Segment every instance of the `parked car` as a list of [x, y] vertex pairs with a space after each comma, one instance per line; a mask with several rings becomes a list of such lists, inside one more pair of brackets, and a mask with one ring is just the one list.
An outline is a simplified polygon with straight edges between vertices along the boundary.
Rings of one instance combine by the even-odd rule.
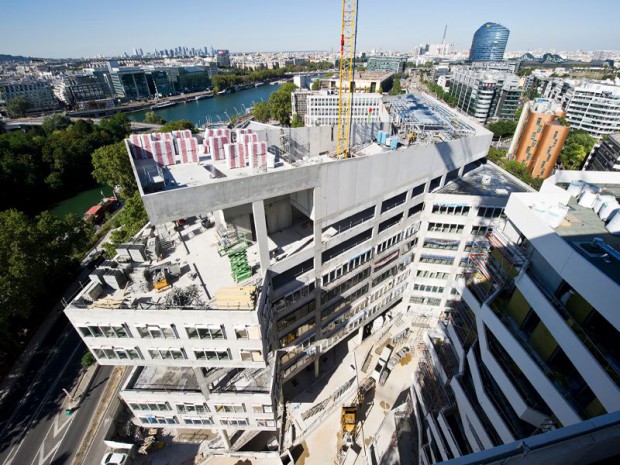
[[105, 454], [101, 461], [101, 465], [124, 465], [127, 463], [128, 455], [125, 453], [111, 452]]

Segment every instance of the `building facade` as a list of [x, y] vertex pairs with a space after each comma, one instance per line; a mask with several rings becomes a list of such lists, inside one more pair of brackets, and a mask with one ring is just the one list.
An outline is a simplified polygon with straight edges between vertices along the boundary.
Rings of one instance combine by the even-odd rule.
[[510, 157], [527, 166], [532, 177], [545, 179], [551, 175], [555, 167], [557, 158], [561, 152], [567, 136], [570, 131], [570, 126], [561, 124], [558, 119], [566, 115], [560, 106], [548, 100], [542, 99], [537, 99], [533, 102], [527, 102], [524, 106], [515, 134], [508, 152]]
[[[392, 87], [393, 83], [393, 73], [362, 71], [360, 72], [356, 71], [354, 78], [355, 87], [354, 92], [359, 93], [376, 93], [380, 91], [385, 92], [389, 91]], [[340, 80], [336, 77], [321, 80], [322, 85], [333, 90], [338, 91], [340, 87]], [[347, 82], [345, 90], [350, 92], [351, 86], [351, 82]]]
[[506, 47], [510, 32], [507, 28], [499, 24], [489, 22], [481, 26], [474, 34], [469, 56], [469, 61], [502, 61]]
[[513, 74], [496, 71], [478, 71], [466, 68], [455, 68], [452, 73], [452, 84], [450, 92], [456, 99], [456, 106], [483, 124], [490, 119], [513, 119], [519, 104], [522, 93], [519, 77]]
[[[302, 118], [306, 126], [336, 125], [338, 121], [338, 95], [325, 91], [313, 91], [309, 92], [294, 92], [291, 96], [292, 102], [293, 114], [299, 114]], [[371, 94], [361, 93], [352, 95], [351, 109], [352, 113], [352, 121], [355, 123], [367, 124], [374, 123], [389, 123], [389, 115], [383, 103], [381, 94]]]
[[[416, 412], [420, 444], [419, 463], [437, 463], [524, 439], [531, 436], [568, 426], [586, 424], [586, 420], [617, 411], [620, 407], [620, 352], [617, 344], [620, 321], [615, 310], [620, 294], [618, 239], [603, 219], [590, 205], [591, 197], [573, 198], [589, 181], [602, 189], [601, 194], [617, 196], [618, 174], [559, 171], [545, 181], [540, 193], [512, 193], [504, 211], [506, 222], [491, 225], [484, 239], [487, 244], [472, 250], [463, 274], [456, 286], [462, 298], [450, 312], [446, 312], [437, 329], [426, 334], [415, 378]], [[592, 245], [610, 253], [608, 261], [599, 253], [583, 252]], [[563, 432], [554, 431], [555, 437], [563, 437]], [[588, 222], [587, 235], [581, 224]]]
[[620, 134], [613, 134], [608, 136], [608, 138], [602, 141], [594, 147], [586, 161], [583, 169], [590, 171], [620, 171]]
[[620, 86], [606, 82], [582, 80], [551, 79], [546, 81], [542, 86], [544, 97], [552, 99], [561, 104], [566, 112], [566, 118], [572, 128], [584, 130], [594, 137], [599, 138], [605, 135], [620, 132]]
[[26, 81], [0, 83], [0, 99], [5, 105], [12, 99], [18, 97], [26, 97], [30, 103], [29, 111], [41, 111], [52, 110], [58, 106], [58, 101], [55, 96], [51, 85], [48, 81], [32, 80], [24, 80]]
[[396, 73], [403, 73], [405, 69], [407, 58], [405, 57], [379, 56], [372, 56], [368, 58], [366, 70], [371, 71], [376, 71]]
[[[220, 430], [223, 443], [231, 448], [229, 437], [236, 431], [276, 430], [280, 416], [280, 386], [311, 365], [318, 375], [320, 357], [354, 334], [364, 337], [363, 328], [407, 299], [407, 306], [426, 309], [431, 317], [452, 298], [448, 288], [461, 266], [458, 259], [493, 218], [499, 216], [512, 183], [496, 183], [501, 174], [478, 166], [491, 141], [491, 133], [480, 127], [451, 140], [388, 151], [379, 148], [339, 162], [325, 154], [336, 150], [329, 127], [291, 129], [290, 141], [282, 142], [280, 129], [257, 132], [259, 140], [282, 154], [278, 162], [268, 162], [264, 170], [229, 165], [234, 158], [220, 159], [215, 148], [199, 160], [171, 152], [162, 159], [166, 147], [187, 147], [179, 135], [139, 135], [126, 142], [151, 223], [130, 243], [118, 247], [119, 255], [93, 272], [90, 283], [64, 311], [100, 364], [133, 366], [132, 373], [120, 392], [139, 425]], [[360, 128], [353, 131], [358, 143], [371, 144], [373, 136]], [[478, 186], [478, 192], [462, 194], [469, 186]], [[450, 164], [441, 155], [446, 152], [452, 153]], [[464, 119], [451, 112], [451, 121]], [[475, 202], [462, 196], [477, 195]], [[304, 150], [293, 159], [294, 150]]]

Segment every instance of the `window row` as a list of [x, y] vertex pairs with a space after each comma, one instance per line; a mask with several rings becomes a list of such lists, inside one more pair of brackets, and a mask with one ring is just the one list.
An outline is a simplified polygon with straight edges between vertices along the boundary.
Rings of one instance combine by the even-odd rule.
[[[133, 336], [126, 325], [88, 325], [77, 327], [81, 334], [86, 337], [128, 338]], [[214, 340], [227, 339], [223, 325], [193, 325], [191, 326], [186, 326], [185, 330], [189, 339], [201, 339]], [[179, 335], [177, 333], [175, 325], [168, 326], [152, 325], [136, 325], [135, 327], [138, 334], [141, 338], [154, 339], [178, 339]], [[246, 326], [241, 325], [234, 328], [235, 336], [238, 339], [260, 339], [260, 332], [258, 327]]]
[[393, 236], [386, 240], [376, 246], [376, 253], [379, 254], [387, 250], [400, 242], [402, 238], [402, 233], [398, 233], [397, 235]]
[[477, 216], [487, 218], [499, 218], [504, 216], [504, 208], [502, 207], [480, 207], [478, 210]]
[[427, 292], [436, 293], [443, 293], [444, 291], [444, 287], [438, 286], [421, 284], [415, 283], [413, 287], [414, 292], [415, 291]]
[[162, 402], [160, 403], [129, 403], [130, 407], [135, 411], [171, 411], [172, 409], [168, 402]]
[[302, 318], [308, 314], [314, 311], [316, 307], [316, 301], [313, 299], [308, 302], [289, 314], [283, 317], [278, 320], [277, 325], [278, 330], [281, 330], [289, 326], [298, 320]]
[[435, 298], [419, 296], [412, 296], [410, 299], [410, 303], [415, 304], [431, 305], [436, 306], [440, 305], [441, 299], [439, 298]]
[[324, 318], [331, 314], [338, 312], [347, 306], [352, 302], [363, 296], [367, 293], [369, 288], [368, 283], [359, 289], [348, 296], [330, 305], [323, 309], [321, 313], [321, 317]]
[[327, 273], [322, 276], [322, 283], [324, 286], [336, 280], [357, 268], [367, 262], [372, 258], [372, 249], [362, 253], [353, 258], [343, 265]]
[[325, 298], [325, 302], [329, 301], [337, 296], [342, 294], [352, 287], [356, 285], [362, 281], [370, 276], [371, 270], [369, 267], [359, 273], [355, 274], [350, 278], [331, 289], [326, 293]]
[[445, 272], [426, 270], [417, 270], [416, 275], [417, 277], [433, 279], [447, 279], [449, 275], [449, 273]]
[[493, 227], [487, 226], [474, 226], [473, 225], [471, 234], [475, 236], [485, 236], [493, 230]]
[[464, 216], [468, 215], [471, 209], [471, 207], [467, 205], [461, 205], [439, 204], [434, 204], [432, 208], [432, 213], [437, 214], [457, 215]]
[[437, 249], [450, 250], [457, 250], [461, 241], [455, 240], [450, 240], [434, 239], [430, 238], [425, 240], [423, 246], [425, 248]]
[[459, 224], [441, 223], [430, 222], [428, 228], [428, 232], [455, 233], [462, 233], [464, 229], [464, 225]]
[[276, 311], [278, 311], [290, 305], [291, 305], [309, 295], [313, 293], [315, 286], [314, 282], [311, 282], [287, 294], [281, 298], [275, 301], [273, 305]]
[[420, 257], [420, 263], [428, 263], [446, 265], [452, 265], [454, 261], [454, 257], [441, 256], [431, 255], [426, 255], [422, 254]]

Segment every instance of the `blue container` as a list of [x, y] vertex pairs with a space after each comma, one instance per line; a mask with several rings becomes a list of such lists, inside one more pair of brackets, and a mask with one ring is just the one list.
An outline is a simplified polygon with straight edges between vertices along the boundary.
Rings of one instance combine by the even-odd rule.
[[394, 136], [391, 139], [391, 140], [390, 148], [393, 150], [397, 149], [399, 140], [398, 141], [398, 137]]

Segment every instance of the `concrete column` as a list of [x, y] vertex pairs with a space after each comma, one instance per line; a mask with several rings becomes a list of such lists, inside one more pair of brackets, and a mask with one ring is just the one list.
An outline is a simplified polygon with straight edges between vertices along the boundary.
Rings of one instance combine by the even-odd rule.
[[320, 374], [320, 354], [317, 354], [317, 357], [314, 362], [314, 374], [315, 378], [318, 378]]
[[356, 337], [356, 341], [358, 345], [361, 345], [363, 341], [364, 325], [363, 325], [359, 328], [358, 333], [355, 337]]
[[252, 208], [255, 228], [259, 251], [260, 264], [263, 275], [265, 274], [270, 264], [267, 230], [265, 215], [264, 202], [260, 200], [252, 203]]
[[226, 450], [229, 451], [233, 448], [232, 447], [228, 434], [226, 430], [222, 429], [221, 431], [220, 429], [220, 435], [224, 443]]
[[201, 368], [198, 367], [193, 369], [200, 389], [202, 393], [205, 398], [205, 400], [208, 400], [210, 395], [210, 391], [208, 387], [208, 383], [207, 383], [202, 371]]

